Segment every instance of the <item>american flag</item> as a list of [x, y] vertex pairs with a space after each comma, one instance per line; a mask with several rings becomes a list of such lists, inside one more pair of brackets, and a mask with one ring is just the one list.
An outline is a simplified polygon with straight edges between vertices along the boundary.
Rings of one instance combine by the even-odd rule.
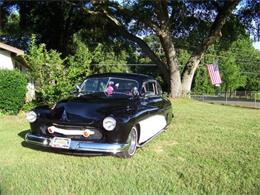
[[208, 71], [211, 81], [212, 84], [216, 86], [220, 86], [221, 82], [222, 83], [220, 75], [219, 69], [217, 64], [207, 64], [207, 67]]

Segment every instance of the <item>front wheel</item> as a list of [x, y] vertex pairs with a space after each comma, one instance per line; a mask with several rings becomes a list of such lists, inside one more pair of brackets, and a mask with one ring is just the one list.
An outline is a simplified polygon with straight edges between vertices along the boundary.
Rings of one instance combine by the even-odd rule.
[[129, 146], [128, 150], [125, 151], [118, 154], [118, 156], [124, 158], [128, 158], [132, 157], [135, 153], [137, 148], [137, 140], [138, 136], [137, 129], [134, 125], [131, 130], [128, 137], [127, 142], [128, 144], [129, 142]]

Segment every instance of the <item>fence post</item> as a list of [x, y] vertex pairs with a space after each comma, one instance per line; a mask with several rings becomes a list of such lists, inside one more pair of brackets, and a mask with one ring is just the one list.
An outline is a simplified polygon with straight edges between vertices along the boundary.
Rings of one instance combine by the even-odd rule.
[[255, 98], [254, 96], [255, 104], [255, 108], [257, 108], [256, 99], [256, 97], [257, 93], [255, 91]]
[[225, 102], [227, 105], [227, 94], [225, 97]]

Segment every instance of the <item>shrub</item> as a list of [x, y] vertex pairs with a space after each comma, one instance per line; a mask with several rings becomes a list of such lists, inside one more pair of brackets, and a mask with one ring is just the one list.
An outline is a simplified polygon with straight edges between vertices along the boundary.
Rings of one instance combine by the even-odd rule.
[[17, 114], [23, 105], [26, 92], [26, 88], [27, 80], [25, 75], [17, 71], [11, 70], [0, 70], [0, 112], [4, 113]]
[[34, 102], [29, 102], [25, 103], [21, 109], [22, 111], [27, 112], [38, 106], [37, 102], [33, 101]]
[[64, 60], [61, 58], [61, 54], [54, 50], [47, 50], [45, 44], [36, 44], [36, 40], [35, 36], [32, 36], [32, 41], [29, 47], [28, 53], [25, 57], [27, 62], [32, 69], [30, 73], [33, 79], [35, 84], [36, 94], [36, 99], [38, 103], [43, 104], [47, 104], [51, 105], [56, 101], [68, 95], [70, 90], [69, 86], [69, 82], [66, 77], [66, 72], [64, 64]]

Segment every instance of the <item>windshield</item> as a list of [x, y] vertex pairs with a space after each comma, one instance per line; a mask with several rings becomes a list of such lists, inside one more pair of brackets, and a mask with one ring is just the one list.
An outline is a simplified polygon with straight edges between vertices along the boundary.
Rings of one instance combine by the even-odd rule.
[[110, 96], [113, 95], [117, 94], [128, 95], [132, 95], [132, 92], [134, 88], [137, 88], [138, 90], [138, 82], [134, 80], [130, 79], [119, 78], [113, 77], [101, 77], [99, 78], [90, 78], [85, 80], [82, 84], [80, 88], [80, 93], [83, 94], [106, 93], [105, 94]]

